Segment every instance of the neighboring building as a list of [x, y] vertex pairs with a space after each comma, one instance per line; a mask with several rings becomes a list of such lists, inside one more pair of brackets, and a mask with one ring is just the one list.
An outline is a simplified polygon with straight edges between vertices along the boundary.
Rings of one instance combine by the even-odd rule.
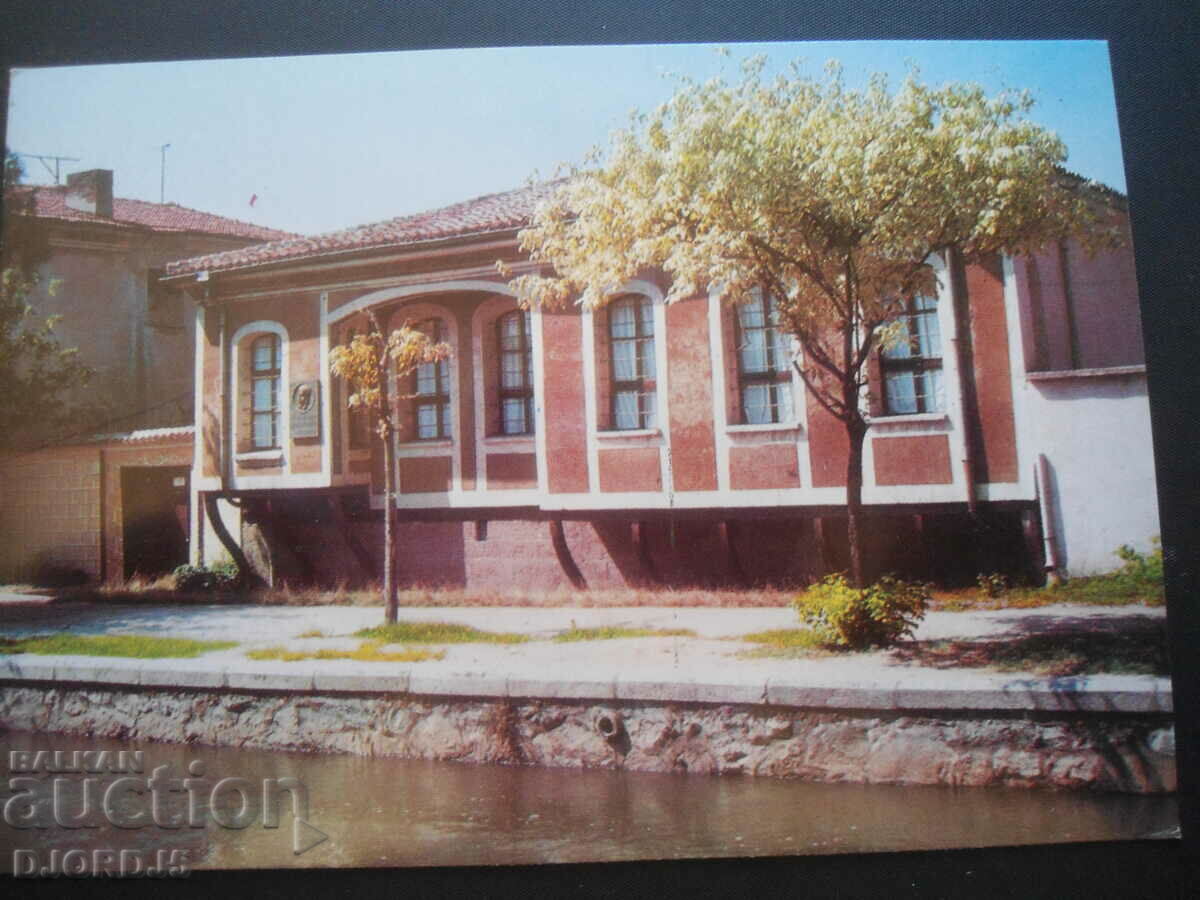
[[65, 398], [85, 408], [75, 435], [53, 447], [0, 456], [0, 578], [16, 580], [62, 577], [101, 579], [143, 572], [158, 572], [186, 560], [193, 390], [194, 315], [180, 295], [159, 290], [158, 276], [167, 262], [201, 253], [232, 250], [258, 242], [289, 237], [287, 233], [177, 206], [114, 197], [112, 171], [93, 170], [69, 175], [66, 186], [18, 186], [15, 191], [32, 197], [30, 216], [49, 246], [49, 255], [39, 267], [40, 283], [32, 302], [39, 316], [61, 315], [55, 330], [63, 347], [77, 347], [80, 359], [96, 371], [90, 382]]
[[[397, 437], [400, 572], [407, 581], [534, 589], [569, 584], [801, 582], [846, 565], [844, 518], [846, 439], [843, 427], [812, 399], [787, 364], [789, 339], [776, 331], [769, 297], [730, 306], [705, 293], [666, 307], [664, 277], [652, 271], [622, 287], [608, 308], [521, 311], [494, 263], [529, 272], [516, 238], [547, 186], [537, 186], [315, 238], [272, 242], [169, 264], [164, 281], [196, 300], [196, 435], [192, 494], [231, 501], [228, 525], [266, 576], [324, 581], [378, 576], [383, 474], [381, 449], [360, 418], [345, 411], [345, 387], [329, 375], [329, 352], [377, 313], [386, 330], [412, 321], [453, 346], [453, 359], [423, 368], [402, 386]], [[1118, 543], [1145, 546], [1158, 529], [1143, 358], [1130, 247], [1086, 259], [1071, 245], [1024, 260], [996, 259], [963, 272], [958, 311], [946, 287], [909, 310], [910, 345], [872, 361], [871, 424], [865, 451], [864, 501], [872, 508], [866, 556], [873, 568], [968, 582], [981, 572], [1041, 573], [1047, 546], [1054, 564], [1076, 573], [1113, 567]], [[192, 543], [195, 560], [219, 557], [224, 550], [209, 537]], [[203, 519], [202, 504], [193, 502], [193, 533]]]
[[39, 266], [40, 286], [31, 300], [40, 316], [61, 315], [55, 329], [64, 347], [77, 347], [80, 359], [96, 371], [89, 383], [68, 398], [90, 408], [88, 422], [101, 424], [107, 432], [192, 424], [192, 388], [193, 316], [180, 296], [158, 290], [157, 278], [168, 261], [290, 237], [287, 233], [181, 207], [113, 196], [113, 172], [103, 169], [70, 174], [64, 186], [17, 186], [18, 194], [33, 194], [33, 217], [46, 234], [51, 255]]

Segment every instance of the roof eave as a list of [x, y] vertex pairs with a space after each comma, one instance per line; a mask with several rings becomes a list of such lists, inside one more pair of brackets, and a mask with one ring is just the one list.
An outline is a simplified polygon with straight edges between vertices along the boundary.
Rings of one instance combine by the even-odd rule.
[[283, 259], [259, 261], [219, 268], [197, 268], [181, 273], [163, 275], [160, 280], [168, 283], [195, 280], [203, 273], [206, 281], [216, 277], [285, 268], [300, 263], [310, 263], [316, 260], [336, 261], [357, 255], [366, 256], [383, 252], [420, 248], [427, 249], [459, 243], [466, 245], [477, 239], [492, 238], [509, 234], [514, 240], [519, 231], [526, 226], [522, 225], [450, 236], [379, 244], [368, 246], [330, 250], [292, 256]]

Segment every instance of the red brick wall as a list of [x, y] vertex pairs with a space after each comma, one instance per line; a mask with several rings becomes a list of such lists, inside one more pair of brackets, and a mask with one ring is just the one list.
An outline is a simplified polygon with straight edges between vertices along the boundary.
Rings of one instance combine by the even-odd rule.
[[675, 491], [717, 490], [715, 438], [713, 419], [712, 366], [709, 344], [708, 300], [702, 296], [671, 304], [667, 309], [667, 345], [668, 381], [671, 393], [669, 403], [673, 486]]
[[[319, 380], [321, 375], [320, 356], [318, 294], [310, 291], [231, 305], [227, 307], [227, 334], [231, 336], [244, 325], [257, 321], [279, 322], [287, 331], [288, 384], [281, 384], [279, 401], [281, 405], [289, 403], [291, 385], [299, 381]], [[249, 449], [249, 347], [255, 335], [248, 335], [239, 340], [238, 357], [240, 393], [234, 414], [238, 417], [239, 453]], [[280, 440], [286, 451], [291, 473], [316, 473], [321, 471], [321, 442], [310, 440], [293, 442], [289, 435], [281, 435]], [[280, 467], [249, 467], [238, 465], [238, 474], [280, 474]], [[327, 437], [330, 423], [321, 421], [321, 433]]]
[[549, 493], [587, 492], [588, 488], [585, 411], [581, 353], [582, 321], [577, 308], [568, 310], [546, 311], [542, 315], [544, 357], [543, 362], [545, 392], [544, 405], [546, 424], [547, 477]]
[[[445, 585], [506, 592], [570, 589], [571, 585], [558, 564], [550, 538], [549, 523], [542, 521], [488, 521], [485, 540], [477, 540], [474, 522], [417, 523], [401, 521], [397, 528], [398, 570], [402, 585]], [[652, 581], [666, 586], [721, 585], [734, 581], [718, 521], [648, 523], [643, 532], [651, 569], [644, 569], [634, 539], [632, 521], [564, 521], [564, 535], [573, 558], [591, 589], [642, 586]], [[742, 523], [735, 534], [735, 549], [751, 582], [805, 583], [817, 575], [811, 525], [800, 521]], [[333, 529], [298, 522], [288, 532], [309, 551], [319, 578], [330, 585], [347, 578], [358, 579], [362, 574], [353, 557]], [[378, 572], [382, 555], [382, 524], [379, 520], [354, 524], [354, 536], [374, 560]]]
[[976, 457], [975, 477], [980, 483], [1014, 482], [1018, 480], [1018, 471], [1007, 316], [1005, 306], [1003, 276], [999, 260], [995, 259], [984, 265], [967, 266], [966, 278], [971, 314], [971, 329], [975, 384], [982, 444]]
[[529, 453], [493, 453], [486, 457], [487, 470], [486, 475], [489, 489], [496, 490], [521, 489], [532, 489], [537, 487], [536, 455]]
[[399, 460], [400, 481], [399, 488], [401, 494], [432, 492], [445, 492], [450, 490], [452, 474], [452, 459], [448, 456], [426, 457], [403, 458]]
[[1133, 253], [1128, 238], [1126, 215], [1118, 214], [1113, 217], [1126, 236], [1125, 246], [1090, 256], [1074, 241], [1015, 258], [1015, 264], [1026, 365], [1029, 371], [1065, 370], [1073, 367], [1096, 368], [1144, 364], [1145, 358]]
[[844, 487], [846, 483], [846, 471], [849, 452], [849, 443], [844, 424], [823, 408], [809, 390], [805, 389], [808, 421], [807, 434], [809, 442], [813, 487]]
[[1067, 244], [1067, 261], [1075, 317], [1080, 368], [1091, 368], [1144, 364], [1145, 356], [1133, 253], [1128, 240], [1127, 225], [1123, 216], [1119, 224], [1126, 232], [1127, 243], [1124, 247], [1089, 257], [1075, 241]]
[[662, 490], [661, 457], [659, 447], [645, 448], [601, 450], [598, 455], [600, 490], [604, 492], [653, 492]]
[[735, 490], [746, 489], [768, 489], [797, 488], [801, 486], [796, 443], [773, 443], [758, 446], [734, 447], [730, 449], [731, 488]]
[[952, 480], [949, 440], [946, 434], [885, 438], [873, 438], [872, 445], [874, 456], [876, 485], [951, 484]]

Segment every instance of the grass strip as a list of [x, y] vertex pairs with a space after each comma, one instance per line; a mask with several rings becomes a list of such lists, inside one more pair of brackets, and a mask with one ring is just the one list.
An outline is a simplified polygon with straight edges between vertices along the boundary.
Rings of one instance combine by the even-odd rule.
[[310, 651], [294, 651], [281, 646], [249, 651], [245, 654], [251, 659], [260, 660], [300, 661], [305, 660], [330, 660], [347, 659], [368, 662], [418, 662], [444, 659], [445, 651], [418, 648], [406, 648], [400, 651], [390, 652], [383, 651], [384, 641], [378, 640], [363, 641], [355, 650], [322, 649]]
[[230, 648], [238, 644], [233, 641], [199, 641], [190, 639], [135, 635], [82, 635], [62, 633], [51, 635], [38, 635], [22, 638], [0, 638], [0, 654], [71, 655], [152, 659], [157, 658], [193, 658], [203, 653]]
[[354, 633], [355, 637], [375, 639], [388, 643], [431, 643], [435, 644], [472, 643], [517, 644], [529, 641], [530, 637], [524, 634], [490, 632], [459, 624], [442, 622], [399, 622], [362, 629]]
[[603, 626], [594, 628], [581, 628], [575, 627], [554, 636], [554, 642], [574, 642], [649, 637], [697, 637], [696, 633], [690, 629], [668, 629], [634, 628], [615, 626]]
[[816, 632], [803, 628], [796, 629], [775, 629], [741, 635], [733, 639], [740, 641], [759, 645], [751, 649], [740, 651], [737, 656], [744, 659], [769, 658], [795, 659], [828, 656], [841, 652], [824, 646]]
[[761, 644], [780, 649], [822, 649], [822, 644], [817, 633], [808, 629], [776, 629], [741, 635], [739, 639], [748, 642]]

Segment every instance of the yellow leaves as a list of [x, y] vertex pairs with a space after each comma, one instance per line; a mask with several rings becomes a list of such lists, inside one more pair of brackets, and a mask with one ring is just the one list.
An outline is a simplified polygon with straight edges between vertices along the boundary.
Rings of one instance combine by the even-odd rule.
[[792, 75], [762, 82], [763, 61], [745, 63], [740, 83], [681, 81], [673, 99], [614, 135], [604, 165], [574, 175], [521, 233], [520, 244], [535, 262], [552, 264], [553, 275], [523, 275], [510, 282], [524, 304], [598, 306], [645, 268], [662, 268], [673, 282], [668, 302], [711, 284], [730, 294], [761, 284], [791, 285], [788, 304], [804, 312], [797, 322], [840, 321], [852, 310], [863, 321], [883, 307], [888, 296], [910, 296], [933, 282], [925, 262], [930, 254], [955, 245], [967, 256], [1019, 251], [1068, 234], [1096, 233], [1098, 221], [1080, 193], [1064, 186], [1058, 173], [1067, 151], [1058, 137], [1025, 118], [1033, 103], [1027, 91], [1004, 91], [990, 98], [977, 84], [925, 85], [914, 67], [896, 91], [878, 74], [862, 90], [846, 87], [839, 64], [828, 65], [823, 77], [814, 78], [793, 67]]
[[384, 338], [372, 315], [370, 332], [355, 334], [348, 343], [333, 348], [330, 353], [330, 369], [332, 374], [346, 381], [349, 391], [347, 402], [349, 408], [370, 410], [378, 419], [378, 433], [385, 438], [391, 427], [390, 411], [386, 409], [384, 383], [389, 371], [393, 379], [399, 379], [414, 372], [418, 366], [447, 359], [453, 354], [449, 344], [436, 342], [421, 330], [414, 328], [407, 322]]

